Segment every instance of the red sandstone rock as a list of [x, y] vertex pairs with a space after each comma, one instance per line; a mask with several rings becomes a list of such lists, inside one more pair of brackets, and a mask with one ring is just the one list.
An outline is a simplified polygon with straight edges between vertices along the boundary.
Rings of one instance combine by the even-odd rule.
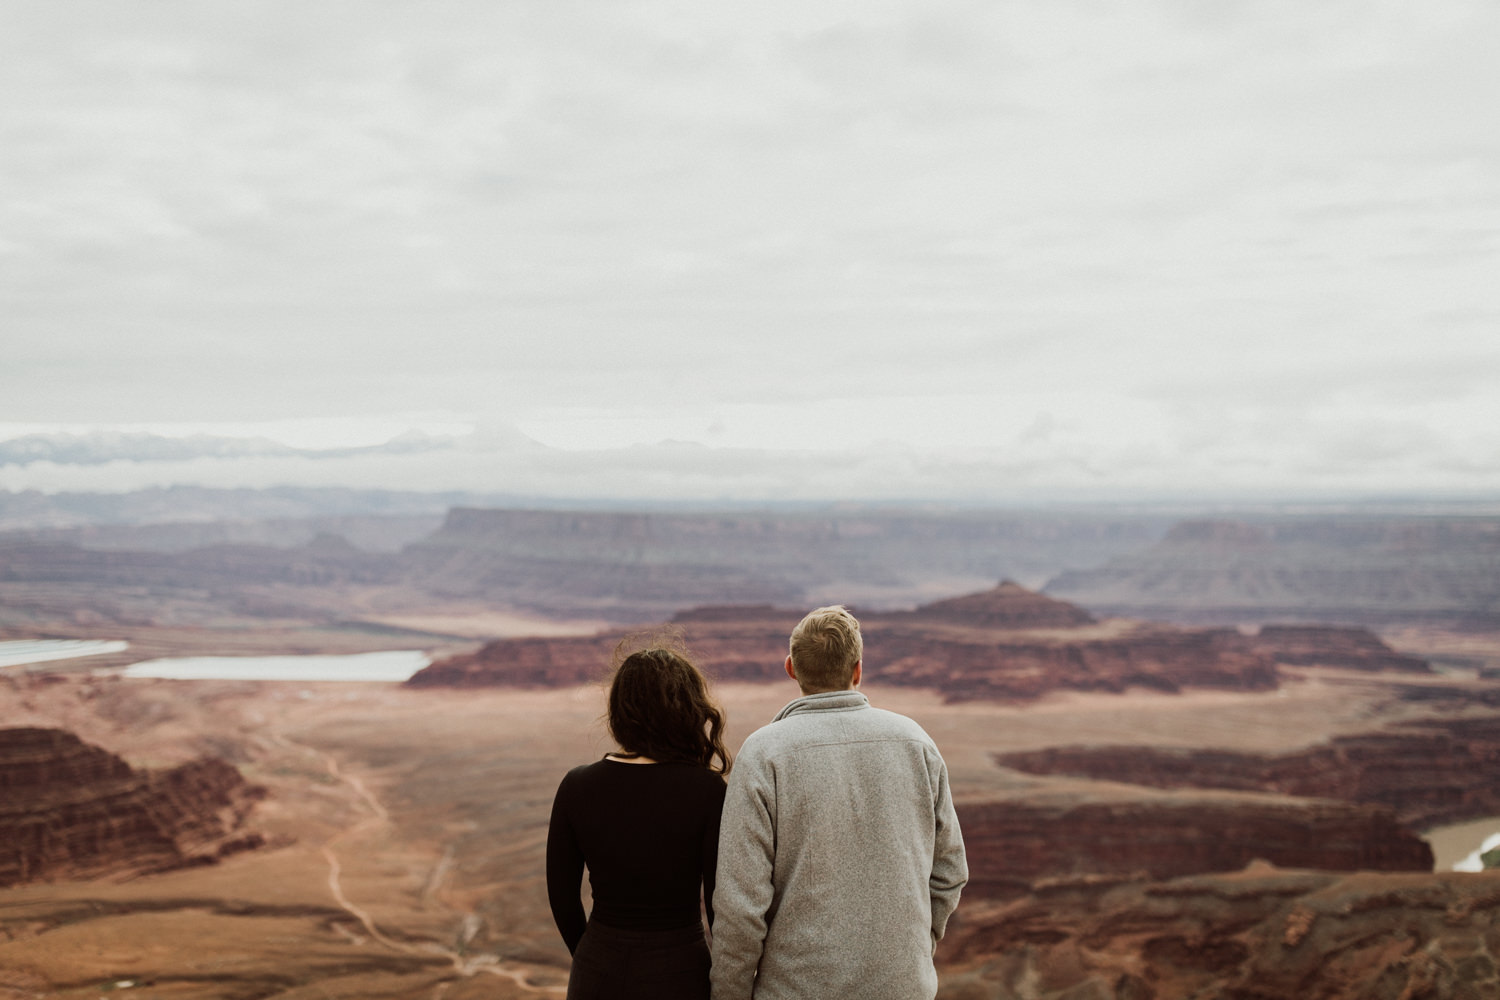
[[1176, 794], [1143, 791], [1104, 798], [1059, 792], [959, 804], [958, 811], [969, 860], [971, 893], [999, 897], [1025, 890], [1038, 880], [1063, 876], [1143, 873], [1154, 878], [1238, 870], [1259, 859], [1283, 867], [1329, 870], [1431, 871], [1433, 858], [1429, 844], [1399, 825], [1390, 809], [1327, 800], [1211, 791]]
[[1430, 665], [1420, 658], [1399, 654], [1368, 629], [1307, 625], [1267, 625], [1260, 628], [1254, 640], [1255, 647], [1273, 656], [1280, 664], [1312, 666], [1333, 666], [1369, 670], [1393, 670], [1430, 673]]
[[1120, 692], [1134, 686], [1175, 693], [1185, 687], [1216, 687], [1261, 691], [1277, 686], [1273, 659], [1253, 647], [1247, 638], [1230, 629], [1188, 630], [1166, 626], [1146, 627], [1110, 639], [1055, 637], [1035, 638], [974, 630], [965, 635], [946, 634], [903, 623], [888, 626], [878, 618], [865, 627], [870, 677], [884, 683], [935, 688], [952, 700], [980, 698], [1028, 699], [1059, 689]]
[[885, 621], [913, 620], [928, 623], [946, 621], [973, 627], [1013, 629], [1062, 628], [1091, 624], [1096, 620], [1082, 608], [1029, 590], [1010, 580], [1005, 580], [992, 590], [938, 601], [921, 606], [908, 614], [898, 613], [880, 616]]
[[[1172, 692], [1191, 685], [1263, 690], [1276, 685], [1273, 659], [1246, 637], [1230, 629], [1191, 630], [1162, 626], [1141, 627], [1103, 639], [1077, 629], [1092, 621], [1085, 612], [1007, 582], [989, 591], [931, 604], [910, 612], [861, 614], [866, 646], [866, 677], [874, 682], [934, 688], [955, 700], [978, 698], [1033, 698], [1057, 689], [1122, 691], [1134, 685]], [[438, 661], [408, 681], [412, 686], [565, 685], [602, 680], [621, 632], [588, 637], [510, 639], [493, 642], [474, 653]], [[694, 658], [714, 677], [739, 680], [780, 680], [790, 632], [801, 613], [761, 605], [700, 608], [676, 616]]]
[[1358, 873], [1346, 875], [1258, 869], [1233, 874], [1194, 876], [1165, 882], [1089, 879], [1059, 880], [1003, 905], [966, 897], [937, 953], [943, 984], [938, 1000], [1024, 996], [1037, 1000], [1173, 1000], [1209, 996], [1219, 1000], [1362, 1000], [1500, 996], [1500, 936], [1500, 875]]
[[226, 852], [260, 845], [259, 835], [241, 829], [245, 818], [264, 790], [246, 783], [236, 768], [216, 758], [205, 758], [164, 771], [137, 772], [113, 754], [85, 743], [67, 731], [35, 728], [0, 729], [0, 886], [47, 879], [156, 871], [213, 861]]
[[995, 756], [999, 764], [1033, 774], [1066, 775], [1170, 789], [1197, 787], [1264, 791], [1379, 805], [1392, 809], [1400, 822], [1415, 829], [1500, 814], [1500, 717], [1429, 721], [1383, 732], [1335, 738], [1324, 744], [1286, 755], [1261, 755], [1212, 750], [1130, 746], [1058, 747]]

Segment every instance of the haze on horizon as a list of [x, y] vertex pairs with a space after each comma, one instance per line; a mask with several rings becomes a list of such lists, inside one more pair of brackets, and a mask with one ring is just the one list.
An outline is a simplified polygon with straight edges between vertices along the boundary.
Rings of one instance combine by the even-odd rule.
[[627, 499], [886, 499], [1025, 500], [1211, 497], [1497, 496], [1500, 477], [1500, 76], [1493, 71], [1500, 10], [1480, 0], [1322, 4], [1150, 1], [1119, 8], [1085, 2], [774, 2], [736, 7], [668, 2], [251, 0], [236, 4], [21, 1], [0, 6], [0, 489], [117, 490], [153, 485], [337, 485]]

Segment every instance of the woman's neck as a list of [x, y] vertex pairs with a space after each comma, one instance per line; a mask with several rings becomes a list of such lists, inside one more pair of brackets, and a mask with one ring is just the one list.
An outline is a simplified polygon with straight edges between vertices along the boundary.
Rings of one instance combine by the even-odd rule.
[[623, 763], [636, 764], [653, 764], [658, 762], [655, 759], [642, 755], [630, 753], [626, 751], [618, 751], [605, 754], [606, 759]]

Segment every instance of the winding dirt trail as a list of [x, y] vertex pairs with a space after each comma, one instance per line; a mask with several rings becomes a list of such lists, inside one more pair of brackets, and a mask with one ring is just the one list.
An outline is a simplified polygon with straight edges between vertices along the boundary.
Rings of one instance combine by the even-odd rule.
[[[483, 973], [509, 979], [528, 992], [546, 995], [565, 994], [566, 987], [536, 985], [530, 981], [526, 968], [505, 963], [499, 956], [485, 953], [465, 955], [433, 941], [415, 945], [395, 940], [382, 932], [370, 914], [347, 897], [341, 885], [342, 867], [335, 849], [342, 842], [370, 832], [391, 822], [390, 813], [359, 777], [345, 774], [333, 756], [314, 747], [294, 741], [279, 733], [272, 733], [272, 740], [289, 751], [317, 758], [331, 777], [352, 792], [369, 813], [362, 820], [329, 838], [320, 849], [329, 866], [328, 884], [330, 892], [338, 906], [358, 921], [370, 938], [384, 947], [398, 953], [422, 957], [443, 956], [452, 962], [454, 971], [464, 978]], [[424, 889], [424, 897], [436, 895], [452, 861], [452, 849], [448, 848]], [[473, 914], [463, 914], [466, 923], [473, 920]], [[470, 938], [477, 926], [465, 935]]]

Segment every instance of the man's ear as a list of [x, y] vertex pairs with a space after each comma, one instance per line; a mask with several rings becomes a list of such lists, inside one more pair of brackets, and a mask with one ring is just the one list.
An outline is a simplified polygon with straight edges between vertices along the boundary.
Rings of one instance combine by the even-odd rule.
[[796, 682], [798, 679], [793, 664], [792, 658], [789, 654], [785, 661], [785, 670], [788, 676]]
[[850, 688], [853, 689], [858, 687], [861, 681], [862, 673], [862, 661], [857, 661], [852, 671], [851, 677]]

